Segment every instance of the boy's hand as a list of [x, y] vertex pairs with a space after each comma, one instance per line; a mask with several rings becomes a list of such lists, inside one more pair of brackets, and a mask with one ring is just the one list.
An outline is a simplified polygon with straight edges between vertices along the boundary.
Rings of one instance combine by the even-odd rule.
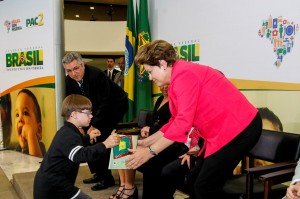
[[106, 148], [111, 148], [115, 146], [119, 145], [119, 143], [121, 139], [121, 138], [118, 134], [114, 133], [110, 135], [103, 143], [104, 144]]
[[95, 129], [98, 129], [92, 126], [89, 126], [91, 127], [87, 130], [87, 134], [90, 134], [91, 131]]
[[96, 142], [97, 139], [96, 138], [101, 135], [101, 132], [97, 129], [95, 128], [88, 133], [90, 137], [90, 142], [91, 144], [95, 142]]

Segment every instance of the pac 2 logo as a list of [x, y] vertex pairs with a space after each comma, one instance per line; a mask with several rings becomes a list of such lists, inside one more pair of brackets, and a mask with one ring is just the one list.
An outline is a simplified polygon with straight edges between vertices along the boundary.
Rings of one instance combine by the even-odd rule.
[[44, 26], [42, 25], [44, 25], [44, 20], [43, 22], [44, 18], [44, 14], [43, 13], [39, 13], [38, 16], [31, 18], [26, 19], [26, 27]]

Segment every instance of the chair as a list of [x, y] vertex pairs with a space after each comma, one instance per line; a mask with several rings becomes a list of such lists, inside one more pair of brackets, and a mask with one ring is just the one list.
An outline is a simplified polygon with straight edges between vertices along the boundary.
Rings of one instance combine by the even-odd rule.
[[[299, 158], [300, 139], [300, 135], [291, 133], [279, 132], [275, 131], [263, 130], [260, 138], [258, 142], [254, 147], [247, 155], [249, 159], [247, 167], [242, 175], [234, 176], [226, 183], [223, 189], [225, 193], [232, 196], [236, 196], [249, 199], [262, 198], [264, 190], [264, 186], [258, 178], [261, 175], [277, 171], [277, 170], [282, 169], [294, 168], [295, 164]], [[258, 159], [265, 160], [270, 162], [277, 163], [272, 165], [264, 166], [254, 167], [254, 159]], [[286, 187], [280, 184], [273, 187], [273, 192], [277, 191], [280, 192], [285, 192]]]
[[152, 111], [141, 109], [137, 118], [137, 121], [135, 121], [127, 123], [120, 123], [118, 124], [116, 132], [119, 134], [134, 135], [139, 135], [140, 133], [141, 128], [145, 126], [149, 126], [152, 122]]
[[[286, 169], [282, 169], [278, 171], [270, 173], [263, 175], [260, 176], [259, 179], [263, 184], [264, 188], [264, 198], [266, 198], [266, 199], [270, 197], [272, 191], [272, 187], [275, 185], [282, 183], [287, 182], [291, 180], [295, 172], [295, 167], [293, 167]], [[296, 164], [295, 165], [296, 167]]]

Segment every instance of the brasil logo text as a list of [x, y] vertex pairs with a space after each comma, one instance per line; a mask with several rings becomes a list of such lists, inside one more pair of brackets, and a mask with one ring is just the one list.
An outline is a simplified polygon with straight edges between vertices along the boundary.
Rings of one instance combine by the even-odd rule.
[[199, 41], [195, 40], [190, 40], [188, 41], [184, 41], [173, 43], [173, 45], [176, 51], [177, 51], [177, 55], [178, 59], [180, 59], [188, 61], [196, 62], [200, 61], [200, 45]]
[[32, 50], [16, 52], [7, 52], [6, 55], [6, 68], [20, 67], [33, 66], [38, 66], [43, 65], [43, 51], [42, 49], [38, 49], [36, 50]]

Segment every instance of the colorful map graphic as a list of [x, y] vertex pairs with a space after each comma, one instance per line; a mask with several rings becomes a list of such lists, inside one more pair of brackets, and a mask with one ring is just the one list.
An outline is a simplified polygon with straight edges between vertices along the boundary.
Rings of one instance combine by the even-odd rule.
[[282, 64], [283, 58], [286, 54], [290, 53], [294, 45], [294, 42], [295, 36], [299, 29], [299, 25], [293, 22], [289, 21], [281, 16], [274, 18], [270, 15], [268, 19], [263, 21], [262, 25], [258, 32], [258, 35], [263, 38], [264, 37], [270, 40], [273, 45], [273, 50], [276, 55], [277, 58], [274, 64], [274, 65], [278, 67]]

